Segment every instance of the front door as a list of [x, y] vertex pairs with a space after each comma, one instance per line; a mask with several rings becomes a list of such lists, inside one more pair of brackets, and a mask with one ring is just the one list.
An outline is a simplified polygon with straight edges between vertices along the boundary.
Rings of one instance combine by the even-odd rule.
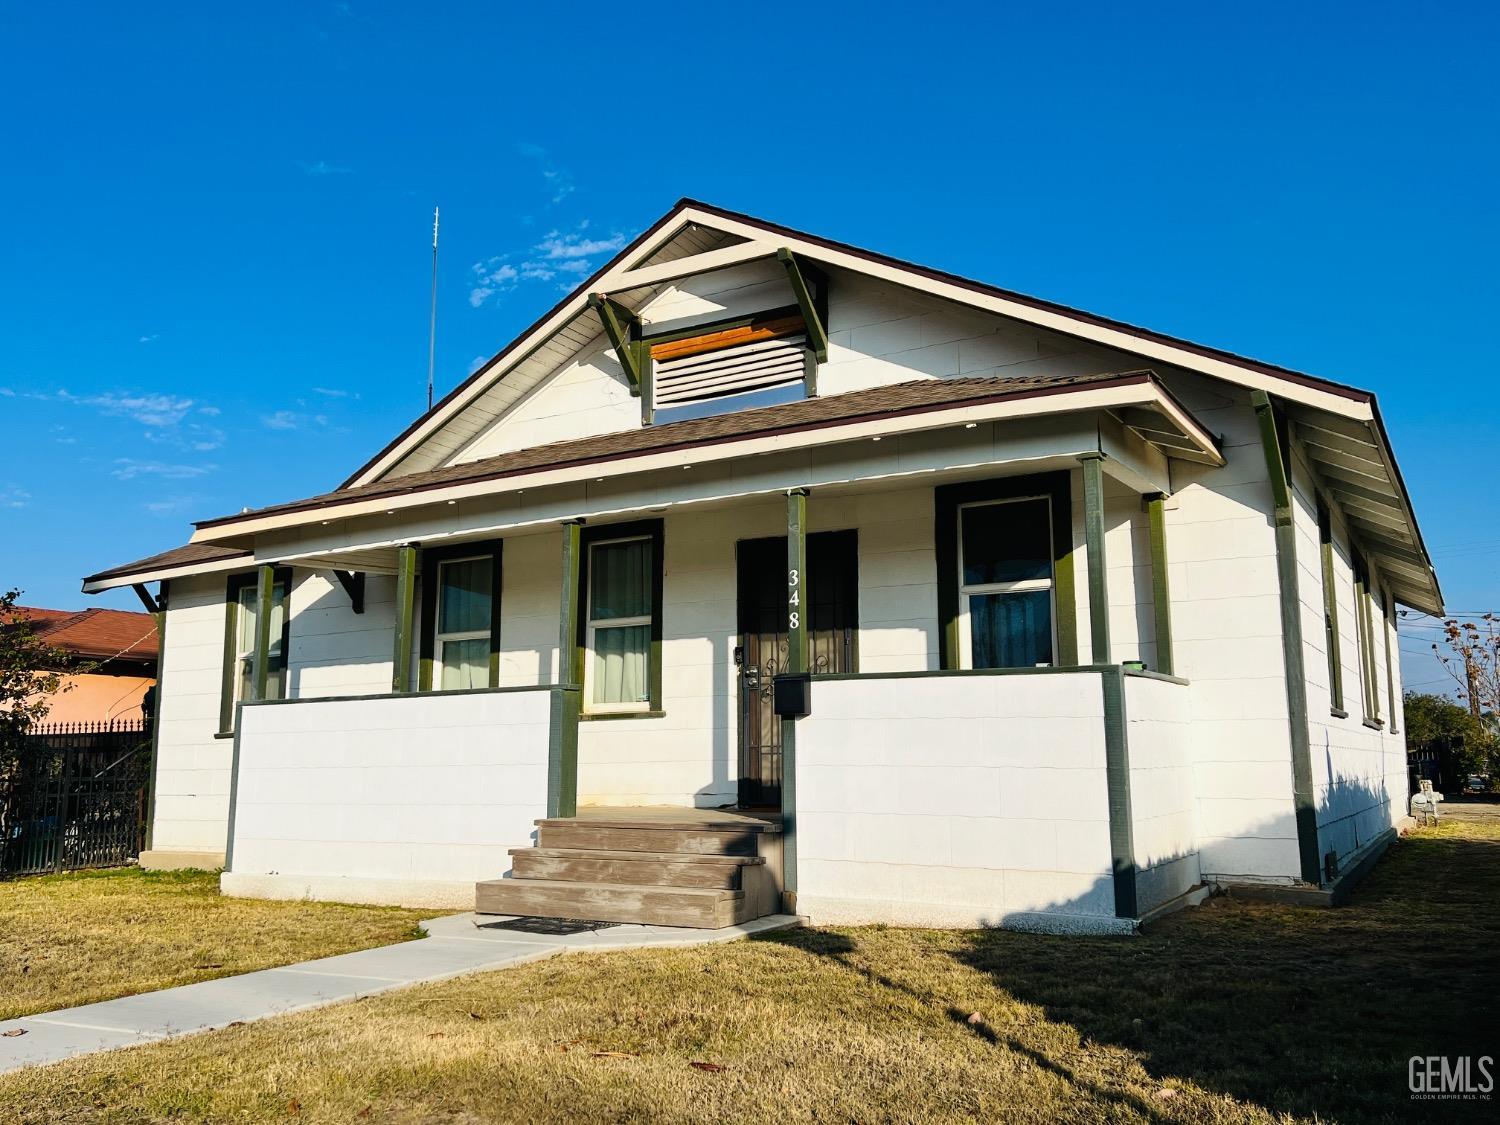
[[[781, 723], [773, 710], [772, 679], [785, 670], [788, 651], [787, 540], [783, 537], [738, 542], [738, 601], [740, 688], [739, 803], [741, 807], [779, 807], [782, 774]], [[811, 670], [817, 674], [856, 671], [855, 636], [857, 625], [857, 532], [849, 530], [811, 534], [808, 538], [811, 602], [809, 642]]]

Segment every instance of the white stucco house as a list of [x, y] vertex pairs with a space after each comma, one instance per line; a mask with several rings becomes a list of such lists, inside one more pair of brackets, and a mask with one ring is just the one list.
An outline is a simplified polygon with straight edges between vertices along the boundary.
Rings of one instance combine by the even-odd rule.
[[225, 893], [471, 907], [488, 912], [714, 926], [787, 908], [819, 921], [1123, 930], [1214, 885], [1333, 898], [1398, 829], [1408, 800], [1395, 607], [1442, 612], [1442, 596], [1372, 394], [690, 201], [683, 201], [334, 490], [197, 524], [188, 545], [89, 576], [85, 591], [133, 585], [164, 620], [148, 865], [222, 865]]

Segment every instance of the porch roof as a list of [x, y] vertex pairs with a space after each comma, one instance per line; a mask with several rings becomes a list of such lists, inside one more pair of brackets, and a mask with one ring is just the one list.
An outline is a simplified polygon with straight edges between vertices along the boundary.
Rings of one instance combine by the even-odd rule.
[[618, 475], [648, 469], [652, 456], [690, 451], [700, 460], [711, 454], [740, 457], [757, 451], [756, 439], [793, 439], [800, 434], [820, 443], [866, 436], [855, 429], [862, 424], [878, 424], [892, 432], [912, 432], [954, 424], [953, 410], [980, 409], [990, 421], [1039, 411], [1032, 400], [1057, 398], [1040, 411], [1056, 413], [1090, 409], [1114, 410], [1123, 424], [1170, 456], [1222, 465], [1217, 440], [1170, 393], [1151, 371], [1082, 375], [921, 380], [763, 408], [542, 445], [197, 523], [193, 543], [221, 542], [337, 515], [355, 515], [383, 507], [401, 508], [436, 502], [453, 490], [499, 481], [549, 483], [572, 469], [596, 473], [606, 464]]
[[251, 565], [254, 556], [249, 550], [205, 544], [186, 544], [142, 559], [116, 566], [88, 576], [83, 581], [83, 590], [90, 593], [117, 587], [162, 580], [183, 575], [229, 570]]

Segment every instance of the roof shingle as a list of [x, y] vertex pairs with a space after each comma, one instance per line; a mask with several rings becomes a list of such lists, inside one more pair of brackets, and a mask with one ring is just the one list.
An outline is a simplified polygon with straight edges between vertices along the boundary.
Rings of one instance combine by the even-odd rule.
[[917, 413], [952, 406], [1047, 395], [1095, 385], [1140, 383], [1155, 379], [1149, 371], [1081, 375], [1043, 375], [1020, 378], [951, 378], [918, 380], [864, 390], [531, 447], [488, 458], [433, 469], [200, 522], [196, 526], [211, 527], [274, 514], [308, 510], [345, 502], [400, 496], [442, 486], [501, 478], [519, 473], [582, 464], [847, 423], [884, 416]]

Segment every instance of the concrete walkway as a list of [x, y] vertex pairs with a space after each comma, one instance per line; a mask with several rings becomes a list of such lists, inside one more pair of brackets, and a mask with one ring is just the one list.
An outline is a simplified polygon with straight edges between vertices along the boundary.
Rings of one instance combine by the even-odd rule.
[[[0, 1022], [0, 1073], [86, 1054], [162, 1040], [350, 1000], [416, 984], [522, 964], [565, 953], [695, 945], [722, 942], [800, 924], [794, 915], [773, 915], [738, 926], [712, 930], [625, 925], [564, 936], [547, 936], [489, 928], [499, 917], [460, 914], [423, 922], [428, 938]], [[20, 1028], [25, 1035], [6, 1035]]]

